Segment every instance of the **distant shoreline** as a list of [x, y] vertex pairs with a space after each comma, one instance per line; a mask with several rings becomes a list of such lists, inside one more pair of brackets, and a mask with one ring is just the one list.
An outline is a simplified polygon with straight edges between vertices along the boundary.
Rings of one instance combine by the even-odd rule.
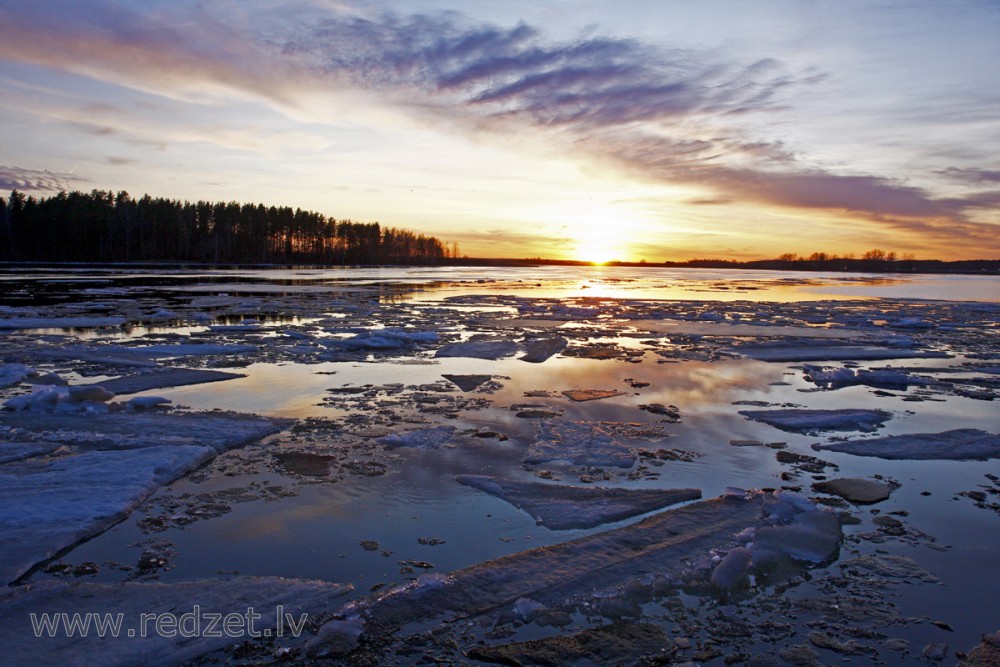
[[585, 266], [603, 267], [755, 270], [813, 272], [856, 274], [917, 274], [1000, 275], [1000, 260], [904, 260], [892, 262], [850, 259], [820, 261], [798, 260], [755, 260], [742, 262], [727, 260], [700, 259], [681, 262], [617, 262], [597, 263], [584, 261], [535, 258], [464, 258], [444, 258], [436, 262], [418, 263], [325, 264], [296, 262], [282, 263], [232, 263], [151, 261], [147, 262], [24, 262], [0, 261], [0, 269], [5, 270], [21, 268], [59, 269], [76, 268], [110, 269], [121, 268], [167, 268], [176, 270], [205, 269], [209, 268], [234, 270], [245, 269], [330, 268], [425, 267], [475, 267]]

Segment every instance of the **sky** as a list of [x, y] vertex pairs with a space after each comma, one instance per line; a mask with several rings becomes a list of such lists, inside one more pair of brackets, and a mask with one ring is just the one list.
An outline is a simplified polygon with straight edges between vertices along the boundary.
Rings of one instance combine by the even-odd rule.
[[334, 0], [0, 0], [0, 188], [44, 197], [65, 190], [110, 190], [187, 200], [251, 202], [316, 210], [338, 220], [373, 221], [439, 237], [469, 256], [662, 262], [695, 258], [760, 259], [787, 253], [857, 255], [874, 248], [925, 259], [1000, 259], [1000, 0], [531, 0], [402, 0], [393, 2]]

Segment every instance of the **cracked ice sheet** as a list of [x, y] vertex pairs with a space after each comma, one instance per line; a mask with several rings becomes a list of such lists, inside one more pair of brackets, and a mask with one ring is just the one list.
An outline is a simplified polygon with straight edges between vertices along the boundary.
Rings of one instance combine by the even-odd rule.
[[461, 484], [472, 487], [503, 500], [528, 513], [541, 525], [553, 530], [589, 528], [610, 522], [625, 519], [682, 502], [699, 499], [702, 491], [695, 489], [630, 489], [568, 486], [516, 480], [480, 475], [460, 475], [455, 478]]
[[338, 613], [350, 616], [361, 612], [365, 618], [365, 632], [377, 637], [391, 634], [410, 623], [443, 617], [455, 619], [472, 617], [506, 608], [520, 598], [528, 597], [546, 604], [620, 584], [645, 572], [668, 573], [680, 567], [683, 559], [706, 553], [711, 549], [731, 540], [733, 535], [759, 521], [763, 505], [760, 496], [749, 499], [724, 497], [700, 502], [660, 513], [629, 525], [555, 545], [523, 551], [468, 567], [445, 575], [426, 575], [407, 585], [351, 603]]
[[215, 452], [209, 447], [188, 445], [180, 446], [166, 445], [126, 451], [95, 451], [59, 458], [50, 463], [25, 462], [5, 465], [0, 470], [0, 525], [5, 539], [0, 543], [0, 581], [11, 583], [36, 564], [54, 556], [58, 551], [99, 533], [123, 519], [142, 501], [160, 486], [176, 479], [212, 458]]
[[770, 325], [735, 323], [697, 322], [679, 320], [626, 320], [624, 323], [640, 331], [670, 334], [729, 337], [791, 337], [829, 339], [845, 339], [858, 336], [857, 331], [844, 329], [783, 325]]
[[82, 450], [93, 449], [127, 449], [163, 445], [191, 445], [208, 447], [218, 453], [246, 444], [278, 431], [292, 421], [285, 419], [267, 419], [252, 415], [232, 413], [153, 413], [63, 414], [20, 412], [0, 412], [0, 425], [16, 429], [25, 437], [27, 433], [34, 432], [50, 440], [54, 439]]
[[19, 432], [35, 431], [59, 440], [71, 451], [82, 452], [50, 460], [30, 459], [0, 466], [0, 553], [0, 581], [10, 582], [61, 550], [100, 533], [124, 518], [160, 486], [172, 482], [226, 450], [258, 439], [281, 428], [284, 422], [237, 415], [64, 415], [0, 414], [0, 424], [18, 427]]
[[[254, 632], [272, 629], [271, 636], [275, 636], [280, 606], [282, 635], [289, 638], [294, 633], [289, 621], [297, 628], [305, 613], [307, 621], [333, 608], [336, 600], [353, 589], [350, 584], [272, 577], [247, 577], [225, 580], [211, 580], [174, 583], [140, 583], [110, 584], [46, 581], [12, 589], [0, 595], [0, 642], [4, 647], [4, 660], [10, 664], [55, 665], [181, 665], [224, 648], [238, 640], [223, 635], [221, 622], [215, 627], [222, 636], [213, 637], [206, 630], [206, 614], [239, 614], [244, 618], [242, 629], [247, 630], [246, 613], [249, 607], [262, 617], [254, 619]], [[53, 636], [35, 637], [29, 615], [45, 613], [122, 614], [122, 631], [118, 637], [99, 638], [94, 631], [88, 638], [68, 637], [62, 631]], [[164, 637], [155, 631], [155, 622], [148, 624], [146, 636], [142, 638], [141, 614], [169, 614], [178, 619], [177, 637]], [[198, 637], [182, 636], [179, 631], [193, 627], [195, 604], [202, 615]], [[183, 614], [192, 614], [186, 625], [181, 625]], [[134, 630], [134, 637], [128, 637], [128, 629]]]
[[578, 466], [608, 466], [624, 468], [632, 468], [638, 457], [624, 444], [617, 440], [605, 426], [597, 422], [554, 420], [540, 420], [535, 442], [531, 444], [522, 461], [527, 464], [561, 463]]

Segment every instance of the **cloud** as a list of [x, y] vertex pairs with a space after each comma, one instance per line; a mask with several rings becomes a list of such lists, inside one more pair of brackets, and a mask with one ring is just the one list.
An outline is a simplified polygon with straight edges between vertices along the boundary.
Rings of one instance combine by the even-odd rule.
[[964, 168], [950, 167], [950, 168], [936, 172], [953, 180], [965, 183], [977, 184], [990, 183], [1000, 183], [1000, 170], [991, 170], [971, 168]]
[[54, 173], [47, 170], [38, 170], [16, 167], [0, 166], [0, 191], [18, 190], [27, 193], [39, 193], [46, 194], [69, 190], [76, 184], [83, 182], [81, 178], [71, 173]]
[[[705, 54], [681, 49], [656, 48], [635, 40], [593, 36], [562, 43], [549, 42], [538, 29], [522, 24], [507, 28], [471, 23], [454, 13], [405, 17], [389, 14], [326, 20], [317, 28], [304, 24], [280, 47], [331, 77], [363, 87], [407, 93], [412, 104], [423, 104], [474, 119], [507, 119], [545, 127], [602, 128], [641, 122], [667, 121], [698, 113], [733, 114], [763, 110], [777, 106], [779, 90], [802, 81], [786, 73], [776, 60], [762, 60], [745, 66], [707, 60]], [[411, 97], [418, 90], [424, 99]], [[807, 79], [816, 81], [814, 72]]]

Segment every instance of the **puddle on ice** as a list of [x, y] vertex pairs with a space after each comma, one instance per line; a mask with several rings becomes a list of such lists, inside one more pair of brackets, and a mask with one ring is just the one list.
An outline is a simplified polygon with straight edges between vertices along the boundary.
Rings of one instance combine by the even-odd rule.
[[[236, 590], [269, 591], [273, 582], [249, 577], [287, 577], [326, 605], [302, 642], [264, 643], [249, 663], [269, 661], [282, 646], [309, 660], [343, 643], [361, 660], [466, 660], [473, 645], [480, 659], [543, 649], [568, 660], [609, 622], [634, 639], [630, 662], [649, 637], [667, 636], [675, 662], [770, 654], [791, 662], [813, 650], [827, 663], [850, 651], [892, 664], [921, 664], [923, 646], [943, 640], [953, 655], [1000, 626], [996, 607], [975, 601], [1000, 599], [1000, 581], [991, 575], [1000, 547], [1000, 461], [888, 460], [836, 451], [844, 442], [970, 429], [1000, 433], [995, 399], [1000, 398], [997, 282], [961, 277], [861, 278], [806, 274], [545, 267], [491, 271], [490, 281], [472, 269], [410, 269], [127, 271], [118, 269], [6, 273], [0, 321], [1, 403], [30, 392], [64, 399], [15, 400], [0, 416], [0, 469], [28, 489], [39, 471], [69, 475], [73, 457], [112, 459], [126, 451], [153, 470], [166, 444], [196, 448], [206, 464], [171, 483], [155, 476], [79, 522], [99, 530], [125, 517], [96, 536], [62, 525], [24, 582], [44, 582], [57, 597], [84, 594], [73, 582], [112, 583], [162, 583], [229, 580], [213, 600], [233, 599]], [[743, 489], [777, 489], [817, 499], [817, 506], [784, 496], [789, 513], [768, 526], [746, 523], [684, 543], [694, 545], [622, 566], [614, 544], [638, 544], [643, 518], [694, 516]], [[156, 420], [211, 409], [290, 420], [282, 431], [227, 452], [218, 435], [191, 422], [143, 435], [128, 433], [140, 413]], [[602, 490], [699, 490], [702, 498], [631, 518], [594, 511]], [[892, 493], [870, 506], [812, 490], [815, 482], [848, 478], [873, 479]], [[888, 584], [858, 562], [887, 572], [885, 563], [851, 559], [906, 556], [942, 583], [912, 575]], [[470, 595], [470, 582], [502, 580], [506, 572], [525, 580], [489, 602]], [[960, 292], [967, 284], [972, 298], [994, 289], [981, 303], [907, 300], [913, 290]], [[121, 396], [71, 401], [59, 378], [75, 385], [108, 382]], [[793, 518], [818, 506], [843, 522], [839, 555], [827, 563], [831, 518]], [[118, 318], [87, 330], [21, 328], [22, 323], [57, 325], [60, 318]], [[786, 427], [788, 417], [834, 417], [836, 429]], [[533, 503], [520, 495], [542, 487], [587, 489]], [[0, 597], [0, 618], [32, 602], [23, 585], [17, 599]], [[62, 645], [45, 659], [83, 661], [89, 649]], [[485, 492], [455, 479], [500, 479], [507, 490]], [[559, 553], [581, 561], [573, 578], [550, 565]], [[170, 409], [121, 407], [132, 398], [169, 400]], [[544, 516], [569, 517], [566, 529], [552, 530], [520, 505]], [[25, 651], [42, 650], [16, 632], [1, 641]], [[352, 590], [317, 587], [306, 580], [352, 584]], [[540, 558], [538, 571], [516, 569], [525, 558]], [[525, 647], [517, 642], [552, 637], [559, 642]], [[417, 625], [440, 634], [408, 636]], [[343, 615], [315, 639], [318, 625]], [[786, 550], [768, 561], [764, 546]], [[541, 575], [556, 577], [544, 594]]]

